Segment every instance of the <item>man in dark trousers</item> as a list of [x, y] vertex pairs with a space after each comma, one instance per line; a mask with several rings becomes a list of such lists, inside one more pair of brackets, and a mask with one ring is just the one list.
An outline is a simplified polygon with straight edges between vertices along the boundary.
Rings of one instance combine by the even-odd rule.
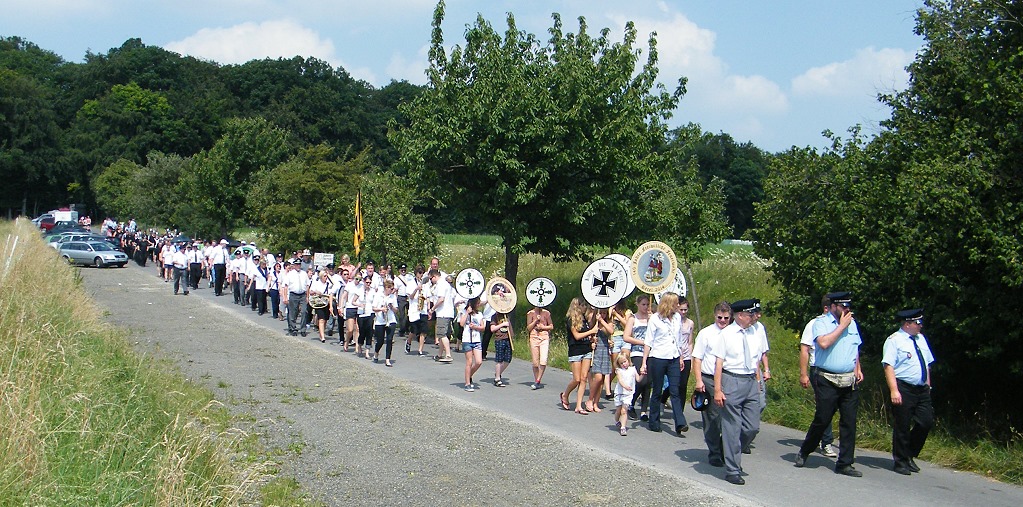
[[930, 365], [934, 360], [925, 337], [921, 334], [923, 323], [923, 309], [909, 309], [898, 312], [897, 316], [901, 323], [901, 328], [887, 338], [883, 348], [882, 364], [890, 394], [893, 416], [893, 449], [894, 471], [902, 476], [921, 471], [914, 460], [919, 454], [934, 423], [934, 413], [930, 393], [931, 388]]

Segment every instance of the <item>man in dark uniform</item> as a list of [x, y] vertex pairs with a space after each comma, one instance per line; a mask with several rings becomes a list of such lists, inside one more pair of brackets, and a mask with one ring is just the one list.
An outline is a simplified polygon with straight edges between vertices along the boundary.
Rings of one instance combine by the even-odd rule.
[[859, 357], [859, 347], [862, 341], [851, 311], [851, 292], [834, 292], [826, 296], [831, 302], [828, 314], [818, 318], [813, 325], [814, 340], [816, 347], [815, 360], [817, 380], [816, 407], [814, 419], [796, 456], [795, 467], [804, 467], [808, 456], [818, 447], [826, 426], [830, 425], [835, 412], [839, 411], [840, 448], [835, 473], [852, 477], [861, 477], [863, 473], [853, 467], [855, 451], [856, 425], [859, 392], [857, 386], [863, 378]]
[[929, 366], [934, 360], [925, 337], [921, 334], [923, 323], [923, 309], [910, 309], [898, 312], [897, 316], [901, 322], [901, 328], [887, 338], [883, 348], [882, 364], [890, 394], [893, 416], [893, 449], [894, 471], [902, 476], [921, 471], [914, 460], [919, 454], [934, 423], [934, 413], [930, 395], [931, 383]]

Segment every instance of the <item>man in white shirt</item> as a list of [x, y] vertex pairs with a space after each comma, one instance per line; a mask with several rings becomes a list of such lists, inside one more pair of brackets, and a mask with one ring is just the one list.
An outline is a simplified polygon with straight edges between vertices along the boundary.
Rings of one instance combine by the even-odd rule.
[[211, 251], [209, 257], [212, 268], [212, 281], [214, 282], [215, 296], [222, 296], [227, 274], [226, 269], [228, 259], [227, 244], [226, 239], [222, 239], [218, 245], [211, 247]]
[[178, 294], [179, 288], [183, 288], [184, 295], [188, 295], [189, 291], [188, 287], [189, 285], [187, 270], [187, 254], [183, 249], [179, 249], [170, 254], [169, 258], [174, 271], [174, 295]]
[[[301, 270], [299, 264], [291, 262], [282, 280], [284, 285], [281, 289], [281, 293], [285, 303], [287, 304], [288, 312], [287, 318], [289, 335], [294, 336], [298, 335], [300, 325], [306, 320], [304, 314], [306, 307], [306, 294], [310, 281], [305, 271]], [[302, 332], [305, 332], [303, 327]]]
[[725, 481], [735, 485], [742, 485], [746, 482], [741, 475], [741, 450], [748, 445], [759, 431], [760, 419], [758, 385], [755, 377], [756, 365], [762, 353], [761, 342], [753, 331], [754, 314], [759, 303], [755, 298], [735, 302], [731, 304], [734, 322], [721, 332], [710, 345], [710, 354], [716, 358], [714, 402], [721, 410], [722, 449], [725, 466]]
[[436, 299], [433, 308], [436, 321], [435, 338], [440, 345], [439, 353], [434, 360], [447, 363], [452, 362], [450, 343], [451, 324], [455, 315], [455, 307], [453, 299], [453, 290], [451, 286], [442, 276], [440, 271], [436, 269], [431, 269], [429, 276], [434, 288], [432, 292]]
[[[726, 302], [720, 302], [714, 308], [715, 322], [701, 330], [695, 339], [693, 350], [693, 359], [692, 368], [696, 375], [694, 391], [705, 392], [711, 401], [714, 396], [714, 378], [716, 363], [716, 359], [709, 351], [710, 344], [716, 340], [722, 331], [730, 325], [732, 320], [731, 306]], [[711, 402], [705, 411], [701, 412], [704, 431], [704, 439], [708, 449], [709, 465], [716, 467], [724, 466], [721, 436], [720, 408]]]

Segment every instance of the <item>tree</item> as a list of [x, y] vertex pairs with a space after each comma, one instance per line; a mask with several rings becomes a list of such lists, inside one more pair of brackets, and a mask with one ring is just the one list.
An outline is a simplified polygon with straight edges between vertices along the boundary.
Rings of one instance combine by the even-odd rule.
[[474, 215], [502, 237], [506, 256], [505, 275], [513, 282], [517, 275], [519, 253], [531, 252], [563, 258], [579, 256], [581, 245], [618, 245], [637, 232], [628, 219], [644, 211], [622, 197], [650, 179], [646, 176], [664, 166], [664, 157], [653, 148], [664, 143], [665, 121], [685, 90], [683, 79], [672, 93], [655, 84], [658, 72], [655, 37], [648, 40], [646, 62], [638, 67], [640, 50], [635, 47], [637, 34], [634, 25], [628, 22], [622, 42], [612, 42], [606, 28], [595, 38], [588, 34], [585, 20], [580, 17], [578, 34], [563, 33], [560, 15], [555, 14], [547, 45], [516, 28], [514, 17], [509, 13], [503, 37], [481, 17], [465, 33], [465, 47], [455, 46], [448, 57], [441, 32], [445, 3], [439, 2], [434, 14], [427, 89], [401, 111], [410, 125], [396, 126], [391, 135], [413, 180], [438, 204], [458, 207]]
[[[1016, 314], [1017, 294], [1023, 286], [1023, 186], [1020, 182], [1023, 163], [1023, 134], [1018, 119], [1023, 111], [1023, 27], [1018, 6], [993, 0], [966, 2], [927, 1], [918, 16], [917, 31], [927, 41], [909, 68], [911, 85], [901, 93], [882, 97], [894, 110], [881, 133], [868, 143], [854, 134], [850, 142], [836, 143], [821, 155], [811, 150], [790, 150], [775, 163], [765, 184], [766, 199], [757, 209], [757, 251], [775, 261], [771, 269], [784, 288], [785, 313], [791, 326], [814, 314], [814, 299], [827, 290], [846, 288], [860, 292], [858, 314], [867, 333], [866, 351], [876, 351], [894, 325], [890, 317], [896, 309], [922, 305], [927, 313], [927, 332], [939, 361], [934, 367], [936, 406], [952, 412], [957, 407], [970, 407], [960, 420], [976, 423], [975, 412], [1007, 415], [980, 421], [992, 434], [1009, 436], [1023, 421], [1023, 414], [1011, 390], [1023, 369], [1023, 331], [998, 317]], [[802, 305], [802, 319], [795, 309]]]
[[106, 214], [126, 221], [128, 217], [135, 215], [136, 209], [131, 199], [139, 190], [135, 185], [136, 176], [143, 168], [131, 160], [119, 159], [96, 174], [91, 182], [91, 187], [95, 195], [97, 203]]
[[[289, 158], [293, 152], [288, 131], [274, 125], [262, 118], [230, 119], [225, 126], [225, 133], [209, 151], [202, 152], [195, 157], [193, 170], [181, 180], [181, 192], [192, 208], [191, 218], [195, 223], [186, 225], [200, 227], [197, 234], [226, 236], [236, 227], [244, 223], [246, 208], [246, 201], [253, 175], [269, 171]], [[208, 224], [215, 224], [215, 228], [207, 229]]]
[[364, 176], [361, 183], [363, 216], [365, 239], [361, 246], [364, 252], [363, 257], [367, 259], [374, 259], [381, 263], [393, 263], [404, 262], [410, 265], [420, 262], [438, 253], [439, 243], [437, 230], [427, 222], [425, 215], [413, 211], [414, 205], [421, 197], [421, 191], [416, 188], [405, 178], [383, 173], [372, 173]]

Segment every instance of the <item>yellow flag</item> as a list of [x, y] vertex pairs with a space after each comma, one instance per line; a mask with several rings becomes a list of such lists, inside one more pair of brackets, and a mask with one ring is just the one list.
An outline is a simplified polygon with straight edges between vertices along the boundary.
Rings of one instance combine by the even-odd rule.
[[361, 195], [361, 189], [357, 195], [355, 206], [355, 219], [354, 242], [355, 256], [358, 257], [361, 251], [361, 243], [364, 239], [364, 234]]

